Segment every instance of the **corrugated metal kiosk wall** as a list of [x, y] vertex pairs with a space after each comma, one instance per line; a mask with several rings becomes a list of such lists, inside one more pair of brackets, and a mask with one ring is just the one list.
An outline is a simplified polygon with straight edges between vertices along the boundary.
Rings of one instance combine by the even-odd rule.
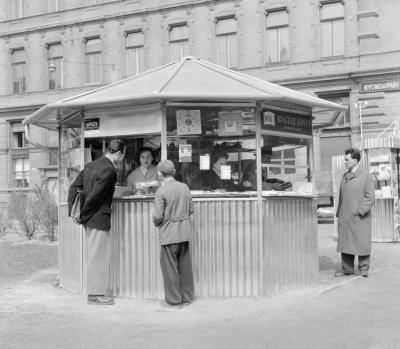
[[[315, 198], [297, 198], [265, 199], [263, 204], [264, 226], [262, 230], [258, 229], [258, 202], [256, 198], [218, 198], [200, 199], [196, 198], [194, 202], [195, 215], [192, 221], [194, 228], [194, 239], [192, 243], [192, 255], [196, 294], [197, 297], [216, 297], [253, 296], [267, 294], [280, 290], [312, 284], [318, 282], [318, 258]], [[157, 232], [151, 221], [152, 200], [117, 200], [114, 204], [113, 233], [114, 256], [113, 265], [113, 292], [115, 296], [133, 298], [163, 298], [163, 288], [159, 262], [159, 248]]]
[[[194, 238], [192, 244], [192, 255], [196, 297], [215, 297], [258, 296], [318, 283], [318, 253], [316, 211], [316, 200], [311, 197], [272, 197], [264, 198], [262, 212], [264, 225], [259, 230], [258, 199], [254, 198], [194, 198], [195, 215], [192, 221], [194, 229]], [[159, 249], [158, 234], [152, 223], [151, 217], [153, 205], [153, 199], [121, 199], [114, 202], [111, 234], [113, 250], [110, 289], [115, 297], [158, 299], [163, 298], [163, 287], [159, 259]], [[79, 226], [73, 224], [64, 211], [61, 216], [65, 224], [60, 224], [60, 278], [63, 286], [74, 292], [85, 293], [85, 260], [86, 242]], [[60, 206], [61, 210], [66, 210], [65, 206]]]

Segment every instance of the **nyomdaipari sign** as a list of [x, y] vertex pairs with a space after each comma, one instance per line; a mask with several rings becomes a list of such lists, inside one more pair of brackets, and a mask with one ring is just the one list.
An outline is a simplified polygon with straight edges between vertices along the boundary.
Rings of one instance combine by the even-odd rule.
[[360, 83], [360, 93], [371, 93], [376, 92], [393, 91], [400, 90], [400, 79], [396, 79], [398, 80], [383, 81], [366, 83]]

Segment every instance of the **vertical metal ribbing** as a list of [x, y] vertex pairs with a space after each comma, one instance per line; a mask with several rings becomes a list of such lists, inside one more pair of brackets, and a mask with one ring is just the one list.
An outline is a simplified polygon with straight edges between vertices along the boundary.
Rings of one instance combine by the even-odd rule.
[[114, 276], [113, 280], [113, 284], [114, 295], [119, 297], [140, 298], [154, 299], [163, 297], [162, 281], [159, 263], [159, 245], [157, 232], [152, 223], [151, 216], [153, 202], [149, 201], [118, 201], [113, 204], [113, 226], [112, 237], [114, 254], [112, 267]]
[[394, 198], [380, 198], [376, 199], [372, 208], [372, 241], [377, 242], [396, 242], [400, 241], [400, 237], [395, 229], [395, 205]]
[[195, 201], [195, 234], [193, 248], [193, 261], [196, 283], [196, 292], [199, 297], [220, 297], [259, 295], [259, 269], [262, 263], [257, 249], [260, 239], [255, 216], [257, 212], [257, 201], [220, 199], [222, 200]]
[[67, 204], [59, 204], [59, 271], [60, 285], [73, 292], [82, 293], [83, 289], [82, 280], [82, 272], [84, 265], [82, 268], [82, 257], [81, 253], [82, 247], [82, 227], [74, 224], [67, 214], [68, 210]]
[[[232, 200], [228, 199], [194, 200], [195, 215], [192, 220], [194, 235], [191, 247], [196, 291], [197, 297], [215, 297], [248, 296], [274, 292], [284, 289], [298, 287], [316, 282], [318, 278], [318, 259], [315, 212], [315, 198], [268, 198], [263, 201], [263, 226], [262, 233], [257, 226], [257, 200]], [[139, 201], [135, 202], [121, 201], [114, 204], [113, 235], [114, 256], [113, 260], [114, 288], [115, 295], [120, 297], [163, 298], [162, 281], [159, 264], [159, 246], [157, 232], [151, 221], [152, 201]]]
[[272, 293], [290, 288], [295, 288], [315, 283], [318, 281], [318, 257], [317, 234], [315, 204], [315, 199], [309, 198], [289, 198], [268, 198], [264, 200], [264, 221], [263, 225], [264, 229], [264, 290], [266, 294]]

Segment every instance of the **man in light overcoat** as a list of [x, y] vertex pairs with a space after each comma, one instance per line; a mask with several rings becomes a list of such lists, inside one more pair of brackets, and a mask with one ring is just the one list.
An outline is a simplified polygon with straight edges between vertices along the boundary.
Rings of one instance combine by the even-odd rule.
[[336, 215], [338, 218], [338, 236], [337, 251], [341, 253], [342, 263], [342, 270], [336, 273], [336, 276], [346, 276], [355, 274], [354, 263], [355, 255], [358, 255], [358, 268], [362, 277], [368, 277], [370, 262], [372, 230], [372, 220], [371, 209], [373, 205], [375, 197], [374, 183], [371, 175], [367, 170], [360, 167], [359, 164], [361, 156], [358, 149], [349, 149], [345, 151], [345, 166], [347, 170], [344, 174], [341, 181], [338, 205]]

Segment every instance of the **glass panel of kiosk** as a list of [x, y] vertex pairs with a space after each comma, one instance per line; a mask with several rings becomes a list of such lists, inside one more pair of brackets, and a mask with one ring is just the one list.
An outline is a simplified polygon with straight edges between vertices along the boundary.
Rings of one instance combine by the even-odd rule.
[[246, 188], [243, 184], [243, 177], [246, 169], [254, 163], [256, 158], [256, 135], [255, 116], [253, 108], [233, 107], [184, 107], [172, 106], [167, 108], [167, 158], [174, 162], [177, 171], [176, 178], [185, 183], [193, 190], [228, 192], [242, 192], [246, 190], [255, 190], [250, 186]]
[[67, 201], [69, 187], [73, 182], [81, 170], [81, 134], [80, 119], [79, 117], [75, 123], [72, 122], [68, 125], [61, 125], [60, 130], [60, 142], [59, 181], [59, 199], [60, 203], [66, 203]]

